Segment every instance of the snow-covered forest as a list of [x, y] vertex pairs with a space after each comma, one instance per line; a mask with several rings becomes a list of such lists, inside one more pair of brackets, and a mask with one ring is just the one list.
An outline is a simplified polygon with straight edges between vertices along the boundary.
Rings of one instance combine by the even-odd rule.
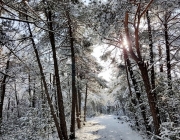
[[[118, 119], [127, 118], [133, 131], [132, 138], [135, 131], [150, 140], [180, 140], [180, 27], [180, 0], [174, 0], [168, 1], [166, 0], [0, 0], [0, 139], [5, 140], [62, 140], [75, 139], [77, 135], [81, 137], [80, 133], [83, 127], [87, 127], [88, 123], [86, 123], [89, 118], [105, 114], [114, 114]], [[123, 124], [118, 123], [117, 128], [121, 129], [124, 125], [128, 132], [125, 122], [120, 122]], [[101, 74], [106, 70], [111, 71], [108, 81], [105, 77], [109, 74]], [[111, 115], [108, 120], [113, 119]]]

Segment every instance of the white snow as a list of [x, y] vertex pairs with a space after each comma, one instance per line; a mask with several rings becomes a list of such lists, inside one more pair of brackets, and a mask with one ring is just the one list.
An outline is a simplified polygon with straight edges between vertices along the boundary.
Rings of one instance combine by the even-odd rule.
[[103, 116], [96, 117], [89, 119], [85, 125], [79, 130], [77, 130], [76, 134], [77, 140], [147, 140], [144, 138], [137, 132], [131, 129], [131, 128], [128, 123], [121, 120], [117, 119], [117, 116], [111, 115], [101, 115]]

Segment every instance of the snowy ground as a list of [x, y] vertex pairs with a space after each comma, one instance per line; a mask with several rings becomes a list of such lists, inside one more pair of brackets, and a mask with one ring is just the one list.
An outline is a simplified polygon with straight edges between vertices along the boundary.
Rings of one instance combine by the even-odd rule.
[[102, 116], [96, 117], [89, 119], [85, 126], [76, 132], [77, 140], [148, 140], [144, 138], [141, 135], [136, 132], [132, 130], [128, 123], [121, 120], [116, 119], [117, 117], [118, 116], [108, 115], [104, 115]]

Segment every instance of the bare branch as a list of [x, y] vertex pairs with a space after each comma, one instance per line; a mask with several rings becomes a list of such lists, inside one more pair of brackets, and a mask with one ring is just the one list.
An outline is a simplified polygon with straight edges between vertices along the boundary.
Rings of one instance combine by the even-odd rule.
[[37, 19], [28, 14], [24, 12], [13, 7], [9, 5], [2, 1], [3, 4], [12, 9], [16, 11], [29, 17], [35, 20]]
[[0, 73], [6, 76], [13, 78], [13, 77], [1, 71], [0, 72]]
[[11, 18], [7, 17], [0, 16], [0, 19], [4, 19], [11, 20], [15, 21], [28, 23], [33, 24], [36, 22], [24, 20]]
[[139, 59], [135, 54], [132, 48], [132, 44], [129, 33], [128, 26], [128, 18], [129, 14], [128, 16], [128, 11], [126, 11], [125, 19], [124, 23], [125, 33], [127, 41], [127, 42], [129, 49], [128, 53], [132, 55], [131, 56], [138, 64]]
[[146, 7], [142, 13], [140, 14], [140, 18], [144, 15], [150, 6], [152, 4], [153, 0], [151, 0]]

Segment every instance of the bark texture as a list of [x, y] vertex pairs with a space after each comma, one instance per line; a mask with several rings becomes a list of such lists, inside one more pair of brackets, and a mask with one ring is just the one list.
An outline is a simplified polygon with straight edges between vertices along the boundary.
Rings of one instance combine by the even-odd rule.
[[9, 57], [6, 63], [5, 74], [4, 76], [3, 74], [3, 78], [0, 87], [1, 85], [0, 90], [0, 135], [1, 133], [1, 128], [3, 116], [3, 108], [4, 100], [6, 89], [6, 80], [8, 77], [7, 73], [8, 73], [9, 66], [10, 62]]
[[[70, 139], [75, 139], [75, 118], [77, 121], [78, 128], [80, 128], [80, 122], [78, 112], [79, 112], [77, 100], [77, 96], [76, 81], [76, 66], [75, 57], [74, 44], [73, 33], [71, 25], [71, 19], [68, 11], [66, 9], [66, 15], [68, 22], [69, 34], [70, 46], [71, 50], [71, 54], [72, 70], [72, 102], [71, 117], [70, 135]], [[75, 114], [76, 111], [76, 116]]]
[[[151, 116], [152, 114], [153, 122], [156, 136], [157, 135], [159, 135], [160, 131], [159, 129], [160, 127], [159, 115], [157, 109], [157, 105], [156, 100], [152, 91], [150, 80], [148, 75], [148, 71], [147, 66], [142, 59], [140, 51], [139, 42], [138, 32], [139, 24], [135, 25], [135, 47], [137, 52], [136, 52], [138, 56], [134, 53], [132, 41], [129, 33], [128, 26], [128, 12], [126, 12], [124, 26], [125, 30], [125, 34], [128, 42], [129, 52], [127, 53], [129, 53], [131, 57], [137, 64], [139, 68], [144, 85], [148, 100], [149, 106], [150, 106]], [[137, 20], [140, 21], [140, 19]]]
[[168, 87], [169, 93], [173, 93], [171, 92], [172, 88], [172, 83], [171, 78], [172, 80], [171, 75], [171, 71], [170, 56], [170, 45], [169, 41], [168, 26], [168, 17], [169, 17], [167, 12], [165, 16], [164, 31], [165, 42], [166, 50], [166, 61], [167, 71], [167, 75]]
[[[152, 35], [151, 26], [150, 22], [151, 23], [148, 10], [147, 10], [146, 14], [148, 26], [149, 43], [150, 58], [150, 74], [151, 80], [152, 94], [154, 94], [155, 101], [157, 104], [157, 95], [156, 91], [155, 78], [154, 62], [154, 58], [153, 47], [153, 42]], [[156, 108], [157, 112], [159, 115], [159, 110], [157, 106]], [[158, 115], [158, 120], [160, 123], [160, 116]]]
[[58, 134], [60, 140], [64, 140], [61, 129], [59, 123], [58, 119], [55, 112], [51, 99], [49, 94], [47, 84], [45, 79], [45, 75], [44, 74], [43, 69], [39, 56], [38, 51], [35, 44], [32, 34], [31, 29], [28, 23], [28, 27], [32, 43], [32, 44], [36, 57], [40, 71], [41, 76], [43, 85], [44, 87], [44, 91], [46, 95], [48, 103], [50, 108], [51, 114], [55, 124]]
[[[137, 101], [138, 99], [138, 103], [140, 106], [141, 114], [143, 118], [145, 126], [147, 131], [151, 131], [150, 126], [149, 128], [148, 121], [146, 115], [146, 108], [143, 104], [143, 102], [141, 96], [140, 90], [139, 90], [137, 82], [135, 76], [134, 78], [134, 74], [132, 68], [131, 63], [127, 54], [127, 52], [125, 48], [124, 49], [124, 54], [126, 61], [127, 68], [129, 72], [131, 80], [132, 80], [132, 82], [136, 95]], [[132, 103], [133, 102], [136, 107], [137, 104], [136, 100], [134, 101], [133, 99]]]
[[86, 90], [85, 95], [85, 99], [84, 112], [84, 122], [86, 122], [86, 117], [87, 105], [87, 96], [88, 84], [86, 84]]
[[64, 139], [66, 140], [68, 139], [67, 132], [66, 122], [65, 118], [64, 109], [63, 99], [61, 86], [59, 73], [58, 62], [56, 54], [55, 37], [53, 30], [52, 13], [50, 9], [49, 8], [46, 14], [47, 18], [47, 19], [49, 23], [48, 22], [49, 30], [49, 37], [51, 45], [53, 55], [54, 67], [55, 76], [57, 97], [58, 105], [59, 117], [60, 121], [60, 125], [62, 133]]

